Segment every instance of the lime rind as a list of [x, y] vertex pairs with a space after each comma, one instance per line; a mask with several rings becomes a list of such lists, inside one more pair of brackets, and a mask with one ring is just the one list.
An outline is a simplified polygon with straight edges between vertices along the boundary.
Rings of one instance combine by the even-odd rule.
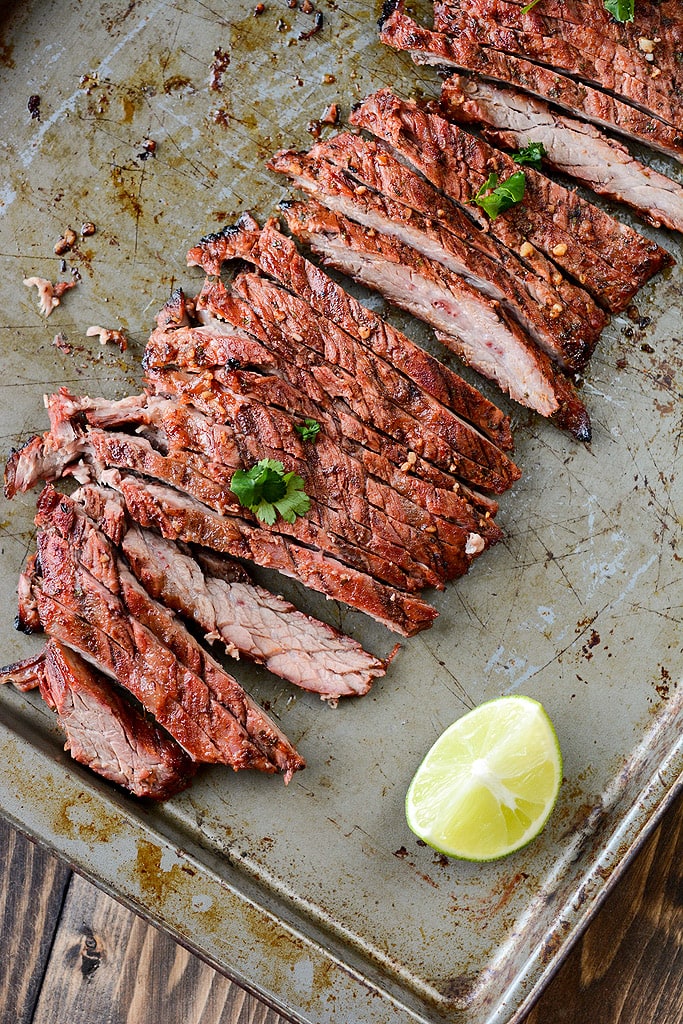
[[540, 702], [522, 695], [509, 695], [483, 703], [448, 727], [436, 741], [417, 770], [406, 795], [406, 819], [411, 830], [428, 845], [450, 857], [481, 862], [505, 857], [523, 848], [542, 831], [555, 806], [562, 778], [562, 757], [556, 732], [550, 719]]

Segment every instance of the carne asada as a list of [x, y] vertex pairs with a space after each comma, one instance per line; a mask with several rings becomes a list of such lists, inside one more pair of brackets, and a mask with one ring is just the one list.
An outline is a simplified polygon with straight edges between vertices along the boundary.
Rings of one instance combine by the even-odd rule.
[[[465, 243], [468, 249], [503, 267], [505, 273], [527, 292], [532, 302], [566, 339], [565, 345], [571, 340], [577, 354], [584, 348], [591, 353], [599, 336], [609, 319], [584, 289], [569, 282], [547, 258], [531, 245], [521, 246], [519, 252], [504, 245], [487, 229], [488, 225], [475, 224], [468, 212], [454, 203], [421, 176], [396, 158], [383, 143], [348, 133], [341, 133], [317, 144], [309, 151], [312, 158], [320, 158], [348, 171], [359, 184], [420, 214]], [[577, 331], [575, 324], [577, 318], [583, 325], [583, 329]]]
[[417, 596], [386, 585], [368, 575], [343, 564], [319, 549], [306, 547], [276, 532], [260, 529], [240, 517], [221, 516], [189, 496], [183, 495], [164, 485], [147, 482], [115, 470], [104, 470], [98, 473], [98, 481], [119, 490], [123, 494], [129, 516], [143, 526], [159, 530], [165, 537], [203, 546], [277, 570], [298, 580], [310, 588], [365, 612], [401, 635], [410, 636], [430, 626], [438, 613], [429, 603]]
[[590, 440], [590, 423], [588, 415], [569, 380], [554, 368], [548, 357], [533, 345], [516, 325], [505, 318], [492, 302], [466, 286], [462, 280], [398, 241], [368, 231], [312, 202], [290, 204], [284, 212], [288, 225], [294, 234], [303, 239], [329, 264], [379, 291], [392, 301], [429, 323], [438, 331], [440, 340], [481, 373], [494, 380], [517, 401], [554, 420], [581, 440]]
[[341, 214], [374, 231], [393, 236], [417, 250], [423, 255], [439, 262], [487, 298], [496, 301], [539, 344], [565, 368], [580, 369], [592, 349], [593, 337], [589, 348], [584, 340], [589, 334], [588, 325], [570, 307], [564, 306], [559, 317], [552, 311], [554, 304], [540, 305], [500, 263], [474, 247], [469, 239], [481, 233], [480, 229], [462, 213], [462, 238], [448, 230], [438, 221], [358, 183], [348, 172], [312, 155], [282, 151], [269, 161], [269, 167], [289, 176], [293, 182], [333, 212]]
[[537, 63], [566, 72], [590, 85], [610, 91], [629, 103], [675, 127], [683, 124], [683, 105], [677, 95], [680, 83], [675, 61], [663, 54], [664, 66], [656, 68], [658, 74], [654, 76], [645, 56], [637, 47], [624, 47], [587, 28], [552, 19], [544, 19], [537, 9], [523, 15], [519, 7], [501, 0], [436, 0], [434, 7], [434, 25], [437, 30], [454, 34], [505, 52], [525, 57]]
[[516, 90], [453, 76], [442, 87], [441, 103], [445, 116], [462, 124], [483, 127], [484, 137], [495, 144], [510, 149], [522, 149], [532, 142], [541, 142], [548, 165], [584, 183], [598, 193], [631, 206], [655, 227], [665, 226], [683, 233], [683, 188], [671, 179], [637, 161], [625, 147], [611, 139], [594, 127], [552, 112], [548, 105]]
[[301, 256], [293, 242], [279, 231], [274, 221], [268, 222], [262, 230], [250, 214], [243, 214], [235, 224], [204, 238], [188, 252], [188, 266], [202, 266], [209, 274], [219, 274], [222, 263], [239, 258], [251, 263], [304, 300], [319, 313], [335, 323], [354, 338], [390, 362], [416, 386], [427, 392], [448, 408], [469, 421], [503, 450], [511, 450], [512, 442], [508, 418], [474, 388], [347, 293], [319, 268]]
[[486, 44], [486, 39], [479, 43], [463, 36], [432, 31], [419, 25], [403, 13], [403, 4], [397, 0], [384, 6], [388, 13], [381, 25], [380, 39], [396, 50], [408, 51], [416, 64], [434, 64], [441, 67], [476, 73], [484, 79], [503, 84], [511, 84], [531, 95], [548, 101], [563, 111], [615, 131], [626, 138], [637, 141], [683, 163], [683, 130], [632, 106], [617, 97], [575, 81], [571, 77], [516, 55], [505, 53]]
[[[638, 289], [658, 271], [671, 264], [671, 255], [656, 244], [531, 168], [525, 170], [527, 182], [524, 203], [488, 224], [492, 233], [516, 249], [525, 241], [541, 249], [548, 257], [573, 276], [603, 305], [614, 313], [625, 309]], [[519, 170], [511, 158], [437, 115], [421, 109], [415, 102], [402, 100], [386, 88], [363, 100], [354, 109], [349, 120], [381, 138], [421, 171], [432, 183], [484, 221], [470, 202], [493, 171], [504, 179]]]
[[92, 523], [77, 504], [47, 485], [38, 499], [36, 522], [40, 529], [37, 539], [41, 573], [34, 583], [41, 622], [47, 633], [78, 651], [106, 675], [110, 675], [127, 688], [196, 761], [228, 764], [236, 769], [250, 767], [269, 772], [281, 771], [286, 781], [305, 764], [279, 729], [239, 686], [192, 638], [172, 612], [149, 597], [122, 563], [111, 543]]

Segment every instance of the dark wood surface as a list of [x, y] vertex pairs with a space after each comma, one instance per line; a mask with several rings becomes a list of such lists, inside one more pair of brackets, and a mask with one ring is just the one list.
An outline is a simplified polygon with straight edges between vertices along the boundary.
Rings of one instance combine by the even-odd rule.
[[[286, 1024], [284, 1019], [181, 947], [0, 821], [0, 1023], [5, 1024], [214, 1024]], [[683, 1019], [683, 803], [679, 800], [647, 842], [527, 1018], [525, 1024], [679, 1024]]]

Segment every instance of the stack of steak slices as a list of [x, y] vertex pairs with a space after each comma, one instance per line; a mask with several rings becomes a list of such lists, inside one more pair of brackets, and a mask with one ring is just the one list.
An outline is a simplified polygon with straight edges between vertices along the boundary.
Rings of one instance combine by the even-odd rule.
[[465, 131], [425, 105], [402, 99], [386, 88], [356, 105], [350, 121], [375, 138], [343, 132], [313, 146], [307, 154], [284, 150], [269, 160], [269, 168], [284, 174], [312, 199], [282, 204], [289, 229], [329, 265], [343, 271], [431, 325], [442, 342], [519, 403], [547, 417], [579, 439], [590, 440], [590, 419], [571, 378], [585, 369], [609, 314], [624, 310], [645, 281], [672, 261], [666, 250], [531, 168], [524, 168], [525, 190], [523, 201], [492, 220], [471, 201], [493, 175], [502, 182], [521, 170], [511, 157]]
[[683, 162], [680, 53], [683, 42], [683, 16], [679, 4], [636, 2], [634, 23], [617, 23], [602, 4], [586, 0], [547, 0], [525, 12], [522, 0], [463, 0], [434, 3], [435, 32], [418, 25], [403, 12], [401, 0], [385, 4], [379, 37], [389, 46], [410, 53], [415, 62], [468, 73], [467, 79], [453, 74], [442, 86], [441, 109], [448, 119], [483, 128], [484, 136], [502, 147], [523, 150], [531, 141], [544, 144], [544, 164], [575, 178], [599, 194], [631, 206], [649, 223], [683, 231], [683, 190], [673, 179], [643, 164], [604, 129]]
[[[437, 612], [421, 592], [466, 574], [473, 561], [503, 535], [495, 520], [498, 497], [518, 479], [508, 417], [477, 390], [347, 294], [270, 222], [263, 229], [246, 214], [235, 226], [202, 240], [188, 258], [210, 272], [198, 296], [189, 301], [179, 289], [162, 308], [144, 354], [145, 391], [118, 401], [74, 395], [64, 388], [46, 400], [51, 429], [11, 454], [4, 473], [7, 497], [45, 483], [37, 505], [37, 550], [20, 578], [18, 627], [50, 637], [41, 655], [4, 670], [0, 678], [39, 692], [58, 713], [73, 757], [140, 796], [164, 798], [186, 787], [199, 764], [222, 764], [291, 776], [304, 761], [279, 728], [196, 638], [194, 632], [330, 701], [367, 692], [389, 663], [366, 652], [354, 639], [303, 613], [250, 578], [246, 562], [277, 570], [318, 592], [366, 613], [400, 635], [410, 636], [431, 625]], [[267, 459], [300, 476], [311, 507], [298, 516], [262, 521], [230, 489], [234, 474]], [[52, 483], [73, 476], [81, 485], [70, 497], [57, 491]], [[225, 261], [237, 261], [229, 287], [215, 276]], [[312, 421], [317, 427], [310, 438], [302, 428]]]

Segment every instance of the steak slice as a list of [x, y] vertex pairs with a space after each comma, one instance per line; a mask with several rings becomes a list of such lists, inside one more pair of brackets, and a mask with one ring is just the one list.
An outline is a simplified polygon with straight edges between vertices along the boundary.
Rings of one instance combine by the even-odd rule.
[[186, 549], [147, 530], [134, 526], [125, 535], [122, 548], [132, 571], [150, 595], [197, 624], [208, 638], [222, 640], [228, 652], [263, 665], [271, 672], [306, 690], [319, 694], [322, 699], [335, 703], [340, 697], [368, 693], [374, 679], [385, 674], [386, 663], [365, 652], [359, 643], [324, 623], [300, 612], [292, 604], [246, 579], [225, 578], [216, 564], [217, 559], [196, 558]]
[[[672, 262], [670, 254], [626, 225], [620, 223], [573, 192], [556, 184], [531, 168], [525, 168], [526, 188], [523, 201], [493, 221], [488, 221], [482, 211], [476, 216], [507, 244], [517, 248], [526, 240], [538, 248], [581, 283], [601, 304], [614, 313], [625, 309], [638, 289], [657, 272]], [[437, 187], [463, 206], [471, 206], [471, 199], [495, 171], [503, 181], [520, 169], [511, 158], [435, 114], [424, 111], [414, 102], [401, 100], [387, 88], [363, 100], [352, 112], [351, 121], [381, 138], [415, 166]]]
[[516, 90], [453, 76], [442, 87], [441, 100], [442, 108], [447, 117], [460, 123], [482, 127], [484, 136], [496, 145], [512, 149], [523, 149], [533, 142], [543, 144], [545, 161], [553, 168], [582, 182], [599, 194], [631, 206], [654, 227], [664, 227], [683, 232], [683, 188], [671, 179], [634, 159], [627, 149], [592, 126], [552, 112], [549, 106]]
[[39, 498], [36, 520], [42, 576], [36, 584], [39, 611], [44, 630], [84, 655], [101, 670], [124, 685], [195, 760], [228, 764], [235, 768], [255, 767], [268, 772], [281, 771], [287, 781], [304, 763], [281, 731], [228, 674], [203, 651], [170, 611], [152, 600], [122, 564], [108, 539], [91, 523], [75, 503], [48, 485]]
[[58, 715], [60, 725], [66, 734], [65, 748], [74, 760], [85, 765], [101, 776], [125, 788], [138, 797], [165, 800], [187, 788], [196, 772], [196, 765], [175, 741], [112, 686], [111, 682], [90, 666], [77, 654], [55, 640], [50, 640], [43, 651], [45, 669], [40, 679], [40, 695]]
[[[520, 252], [509, 248], [480, 224], [476, 224], [466, 212], [414, 171], [396, 158], [383, 143], [344, 132], [316, 144], [311, 151], [312, 156], [323, 159], [348, 171], [360, 184], [406, 206], [434, 223], [440, 233], [445, 230], [482, 257], [502, 267], [507, 276], [527, 293], [532, 304], [565, 338], [565, 348], [572, 344], [577, 357], [583, 347], [590, 353], [609, 318], [584, 289], [572, 283], [541, 253], [530, 245], [520, 245]], [[577, 320], [584, 326], [578, 332], [575, 326]]]
[[366, 613], [401, 635], [410, 636], [430, 626], [438, 614], [436, 610], [423, 599], [386, 586], [369, 576], [344, 565], [319, 550], [307, 548], [281, 535], [256, 528], [243, 519], [217, 515], [195, 500], [162, 485], [147, 483], [138, 478], [111, 470], [100, 473], [100, 482], [123, 493], [128, 514], [142, 526], [156, 529], [168, 538], [202, 546], [278, 570], [311, 588]]
[[327, 208], [368, 228], [396, 238], [431, 259], [439, 262], [485, 297], [498, 303], [542, 348], [565, 368], [579, 370], [585, 363], [596, 339], [591, 338], [590, 348], [586, 343], [586, 324], [568, 307], [563, 307], [559, 318], [551, 307], [539, 306], [525, 289], [497, 262], [491, 260], [469, 244], [469, 238], [480, 230], [470, 221], [467, 242], [444, 229], [439, 222], [358, 183], [347, 173], [324, 160], [291, 151], [281, 151], [267, 163], [270, 168], [288, 175], [296, 186], [302, 189]]
[[437, 30], [459, 35], [509, 53], [518, 54], [538, 63], [565, 71], [587, 83], [607, 90], [673, 126], [683, 124], [683, 106], [675, 92], [680, 86], [673, 62], [665, 60], [666, 67], [660, 69], [660, 76], [653, 76], [644, 54], [639, 49], [623, 47], [583, 26], [573, 26], [569, 23], [545, 18], [535, 9], [523, 15], [518, 7], [500, 0], [437, 0], [434, 7], [434, 25]]
[[[429, 64], [475, 73], [494, 82], [513, 85], [542, 100], [550, 100], [555, 107], [604, 127], [610, 128], [627, 138], [642, 143], [683, 163], [683, 131], [608, 94], [578, 82], [567, 76], [523, 58], [471, 40], [462, 35], [449, 35], [424, 28], [403, 13], [402, 3], [386, 3], [387, 16], [381, 25], [380, 40], [397, 50], [409, 52], [415, 64]], [[597, 10], [599, 5], [591, 3], [591, 9]]]
[[367, 231], [313, 203], [305, 204], [293, 203], [285, 213], [290, 230], [305, 241], [331, 265], [379, 291], [393, 302], [423, 319], [437, 330], [440, 340], [481, 373], [494, 381], [515, 400], [549, 418], [581, 440], [590, 440], [590, 424], [588, 415], [569, 380], [556, 370], [547, 356], [526, 339], [521, 330], [478, 293], [468, 294], [460, 280], [444, 268], [397, 241]]
[[508, 451], [514, 447], [508, 417], [474, 388], [347, 293], [319, 268], [301, 256], [293, 241], [279, 232], [273, 220], [262, 229], [249, 214], [243, 214], [236, 224], [204, 238], [187, 254], [188, 266], [201, 265], [209, 274], [219, 274], [224, 261], [239, 259], [251, 263], [305, 301], [314, 309], [393, 365], [416, 387], [426, 391], [449, 409], [465, 418], [503, 450]]

